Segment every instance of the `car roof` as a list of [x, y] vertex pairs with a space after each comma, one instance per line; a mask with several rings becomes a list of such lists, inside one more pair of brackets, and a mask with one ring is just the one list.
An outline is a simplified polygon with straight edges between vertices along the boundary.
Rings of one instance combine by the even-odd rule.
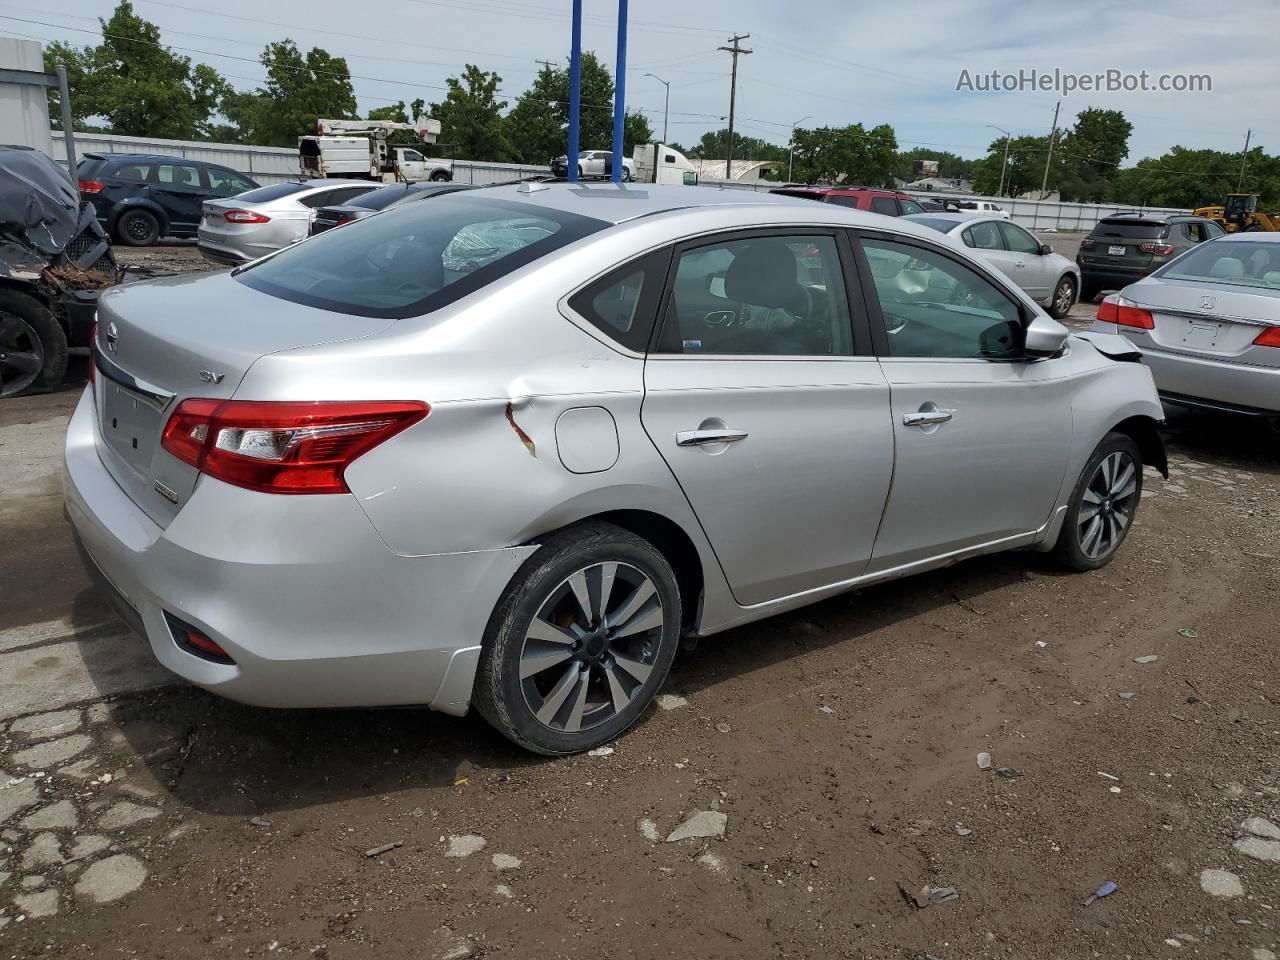
[[811, 207], [813, 202], [790, 196], [728, 188], [721, 189], [697, 186], [641, 184], [615, 184], [609, 181], [531, 183], [496, 185], [467, 194], [492, 199], [500, 199], [567, 212], [616, 224], [646, 216], [695, 207], [736, 204], [742, 206], [779, 205]]
[[82, 158], [89, 158], [110, 161], [135, 162], [143, 161], [188, 164], [202, 166], [210, 166], [231, 169], [224, 164], [172, 155], [143, 154], [109, 153], [90, 152], [82, 154]]

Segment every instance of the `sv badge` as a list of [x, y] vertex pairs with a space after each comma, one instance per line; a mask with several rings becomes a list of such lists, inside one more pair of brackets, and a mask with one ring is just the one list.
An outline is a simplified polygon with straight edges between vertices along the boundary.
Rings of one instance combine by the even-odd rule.
[[220, 384], [224, 379], [224, 374], [208, 370], [203, 370], [199, 371], [199, 379], [205, 383], [216, 384]]

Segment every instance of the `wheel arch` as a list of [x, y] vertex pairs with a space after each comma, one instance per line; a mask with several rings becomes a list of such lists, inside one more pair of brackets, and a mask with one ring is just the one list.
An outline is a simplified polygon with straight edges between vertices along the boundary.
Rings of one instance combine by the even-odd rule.
[[1169, 475], [1166, 449], [1160, 432], [1158, 423], [1153, 417], [1142, 415], [1133, 415], [1113, 425], [1108, 432], [1120, 433], [1129, 437], [1138, 445], [1144, 464], [1155, 467], [1166, 480]]

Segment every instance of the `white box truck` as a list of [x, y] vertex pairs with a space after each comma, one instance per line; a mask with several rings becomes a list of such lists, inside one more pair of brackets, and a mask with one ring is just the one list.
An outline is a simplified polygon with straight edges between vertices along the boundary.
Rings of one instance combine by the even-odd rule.
[[[430, 156], [428, 147], [436, 144], [441, 129], [439, 121], [420, 117], [413, 124], [391, 121], [322, 119], [318, 121], [316, 135], [301, 137], [299, 143], [300, 165], [304, 176], [320, 178], [346, 178], [386, 181], [449, 181], [453, 176], [452, 160]], [[387, 142], [390, 135], [398, 131], [412, 132], [418, 141], [413, 145], [394, 145]]]

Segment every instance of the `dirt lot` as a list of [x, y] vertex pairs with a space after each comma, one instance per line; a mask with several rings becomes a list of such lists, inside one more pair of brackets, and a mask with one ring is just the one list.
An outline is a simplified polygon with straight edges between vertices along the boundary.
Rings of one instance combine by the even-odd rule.
[[[0, 717], [0, 952], [11, 957], [648, 958], [1267, 958], [1280, 949], [1280, 842], [1240, 835], [1246, 817], [1280, 818], [1280, 652], [1280, 439], [1246, 422], [1170, 411], [1171, 481], [1150, 474], [1136, 528], [1115, 563], [1096, 574], [1062, 575], [1038, 555], [1009, 554], [857, 593], [710, 639], [678, 660], [666, 692], [680, 697], [617, 742], [613, 754], [551, 761], [521, 755], [479, 721], [412, 711], [272, 712], [232, 704], [172, 682], [110, 618], [78, 568], [58, 496], [59, 433], [77, 390], [0, 405]], [[722, 838], [663, 841], [690, 813], [717, 809], [728, 817]], [[956, 898], [920, 907], [911, 899], [926, 886], [955, 888]], [[1086, 907], [1085, 897], [1110, 880], [1117, 892]]]

